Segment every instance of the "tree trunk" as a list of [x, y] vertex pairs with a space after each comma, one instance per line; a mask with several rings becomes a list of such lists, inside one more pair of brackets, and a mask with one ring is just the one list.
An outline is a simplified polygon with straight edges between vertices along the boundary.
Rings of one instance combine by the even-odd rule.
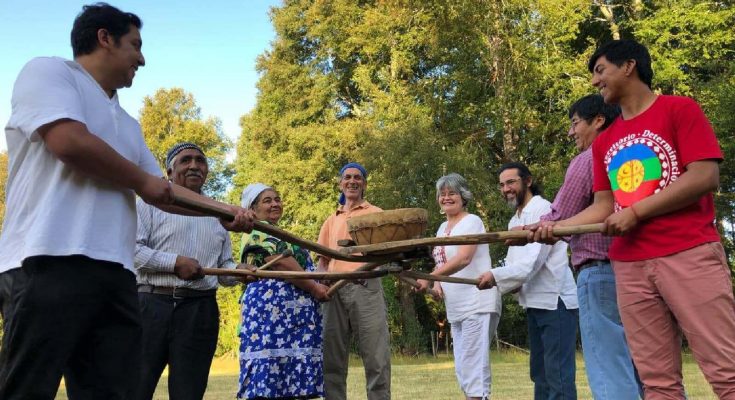
[[507, 97], [512, 95], [508, 89], [509, 84], [508, 80], [509, 66], [508, 56], [513, 50], [506, 48], [509, 44], [502, 35], [503, 31], [501, 24], [501, 20], [503, 11], [501, 2], [494, 2], [492, 14], [496, 17], [492, 18], [493, 32], [483, 32], [483, 39], [488, 49], [489, 59], [485, 61], [488, 67], [491, 72], [489, 78], [490, 84], [495, 87], [496, 97], [500, 106], [499, 114], [501, 121], [503, 152], [500, 158], [504, 161], [516, 160], [518, 156], [517, 147], [518, 138], [513, 129], [512, 116], [512, 101]]
[[401, 322], [405, 335], [403, 342], [404, 346], [402, 350], [404, 354], [415, 355], [423, 351], [422, 345], [423, 339], [422, 335], [423, 331], [419, 325], [415, 310], [414, 298], [410, 287], [405, 284], [398, 284], [397, 293], [401, 310], [400, 314]]
[[607, 21], [609, 25], [612, 36], [614, 40], [620, 40], [620, 34], [619, 27], [615, 19], [613, 9], [614, 5], [609, 5], [600, 0], [595, 0], [595, 4], [599, 7], [602, 14]]

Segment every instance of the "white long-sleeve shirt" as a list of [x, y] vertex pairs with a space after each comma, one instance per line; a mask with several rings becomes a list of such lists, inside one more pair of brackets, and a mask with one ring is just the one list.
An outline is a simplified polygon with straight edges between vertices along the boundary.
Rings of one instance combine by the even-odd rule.
[[[556, 310], [559, 297], [567, 309], [578, 309], [576, 287], [571, 270], [568, 263], [567, 250], [567, 243], [560, 241], [552, 246], [538, 243], [530, 243], [524, 246], [510, 246], [506, 257], [504, 266], [492, 270], [498, 287], [502, 293], [508, 293], [521, 286], [518, 300], [520, 305], [525, 308]], [[509, 229], [519, 226], [528, 225], [538, 222], [540, 217], [550, 211], [550, 202], [539, 196], [534, 196], [520, 213], [516, 213], [507, 225]]]
[[212, 217], [198, 217], [178, 215], [165, 212], [144, 202], [139, 197], [136, 201], [138, 220], [134, 265], [138, 284], [142, 284], [165, 287], [180, 287], [199, 290], [217, 289], [219, 283], [228, 286], [238, 283], [233, 277], [206, 276], [199, 280], [188, 281], [178, 278], [174, 273], [175, 260], [180, 255], [196, 259], [202, 267], [234, 269], [237, 265], [232, 256], [232, 247], [228, 232], [222, 227], [217, 219]]

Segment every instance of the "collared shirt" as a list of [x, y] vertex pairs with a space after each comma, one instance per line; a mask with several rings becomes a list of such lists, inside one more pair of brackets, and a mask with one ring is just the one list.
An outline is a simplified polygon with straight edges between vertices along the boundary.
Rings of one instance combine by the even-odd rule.
[[[232, 247], [228, 232], [222, 227], [217, 219], [212, 217], [198, 217], [170, 214], [148, 204], [138, 198], [136, 202], [138, 213], [138, 225], [136, 239], [135, 266], [138, 284], [142, 284], [165, 287], [181, 287], [199, 290], [215, 289], [218, 285], [218, 276], [206, 276], [200, 280], [188, 281], [180, 279], [173, 273], [177, 255], [189, 257], [197, 260], [202, 267], [233, 269], [237, 266], [232, 256]], [[238, 283], [233, 277], [219, 277], [219, 283], [229, 286]]]
[[[344, 239], [351, 239], [348, 231], [347, 220], [356, 216], [369, 214], [382, 211], [382, 209], [371, 204], [364, 199], [363, 202], [347, 210], [343, 204], [339, 206], [335, 214], [330, 215], [327, 220], [323, 223], [319, 236], [318, 243], [324, 246], [335, 249], [339, 248], [337, 241]], [[352, 271], [359, 267], [362, 263], [357, 263], [338, 260], [330, 259], [328, 269], [331, 272], [341, 272]]]
[[35, 255], [63, 256], [70, 255], [84, 255], [93, 259], [118, 263], [132, 271], [136, 225], [134, 191], [81, 173], [63, 162], [50, 152], [38, 132], [39, 128], [58, 120], [71, 120], [84, 124], [89, 132], [108, 144], [123, 157], [154, 176], [162, 176], [160, 167], [145, 144], [140, 126], [119, 104], [117, 93], [110, 98], [96, 80], [77, 62], [54, 57], [39, 57], [28, 62], [19, 74], [12, 92], [12, 112], [5, 128], [8, 150], [8, 174], [6, 194], [6, 210], [0, 242], [0, 272], [21, 266], [22, 260]]
[[[538, 243], [530, 243], [524, 246], [510, 246], [503, 266], [492, 270], [498, 287], [502, 293], [508, 293], [521, 286], [518, 300], [520, 305], [526, 308], [553, 310], [557, 309], [558, 299], [561, 298], [567, 309], [578, 309], [576, 286], [567, 259], [567, 243], [560, 241], [552, 246]], [[538, 222], [540, 216], [550, 211], [550, 203], [539, 196], [534, 196], [520, 213], [516, 213], [507, 225], [509, 229]]]
[[[541, 216], [540, 221], [559, 221], [572, 217], [591, 205], [594, 199], [592, 190], [593, 178], [591, 174], [593, 163], [591, 146], [573, 159], [570, 163], [565, 176], [564, 182], [558, 192], [551, 206], [551, 212]], [[608, 251], [612, 238], [598, 233], [590, 233], [592, 234], [576, 235], [566, 238], [572, 251], [572, 265], [577, 268], [590, 261], [608, 259]]]

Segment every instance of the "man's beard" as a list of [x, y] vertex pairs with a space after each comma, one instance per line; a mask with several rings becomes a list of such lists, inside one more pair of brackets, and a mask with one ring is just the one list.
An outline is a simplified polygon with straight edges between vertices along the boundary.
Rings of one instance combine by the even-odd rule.
[[522, 188], [517, 192], [515, 194], [514, 198], [510, 199], [506, 198], [506, 203], [511, 210], [517, 210], [522, 203], [525, 199], [527, 192], [528, 188], [526, 186], [522, 186]]

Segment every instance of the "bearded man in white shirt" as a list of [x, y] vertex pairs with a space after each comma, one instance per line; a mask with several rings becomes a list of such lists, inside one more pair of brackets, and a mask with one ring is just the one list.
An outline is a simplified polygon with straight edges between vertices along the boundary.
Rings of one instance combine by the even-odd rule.
[[[531, 354], [530, 361], [530, 374], [534, 384], [534, 400], [557, 399], [576, 399], [575, 370], [576, 337], [578, 320], [578, 307], [576, 287], [568, 262], [566, 242], [560, 241], [553, 245], [545, 245], [537, 243], [509, 247], [504, 266], [481, 275], [479, 287], [485, 288], [497, 285], [502, 294], [517, 291], [519, 304], [526, 309]], [[498, 172], [499, 178], [498, 187], [507, 203], [515, 212], [508, 225], [511, 230], [538, 222], [540, 217], [550, 211], [551, 204], [540, 196], [540, 192], [527, 166], [519, 162], [513, 162], [502, 165]]]

